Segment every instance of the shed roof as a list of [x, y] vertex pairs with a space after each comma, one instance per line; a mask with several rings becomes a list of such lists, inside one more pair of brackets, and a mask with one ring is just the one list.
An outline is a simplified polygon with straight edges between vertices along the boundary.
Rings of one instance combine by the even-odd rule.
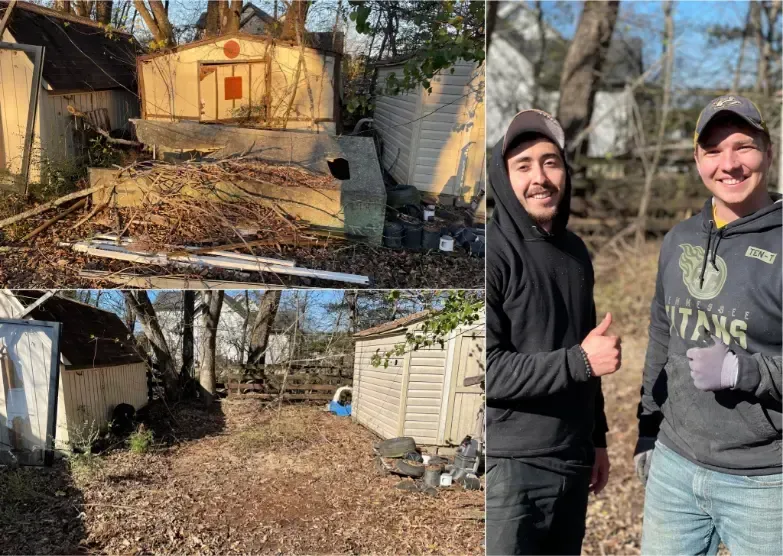
[[432, 312], [429, 310], [425, 310], [385, 323], [369, 328], [355, 334], [354, 337], [366, 337], [380, 334], [388, 332], [411, 325], [420, 321], [427, 317]]
[[[69, 368], [85, 368], [115, 366], [143, 362], [143, 358], [136, 352], [131, 334], [120, 318], [114, 313], [69, 299], [53, 296], [31, 311], [30, 316], [35, 320], [58, 322], [62, 323], [60, 343], [60, 351], [70, 364]], [[37, 290], [18, 290], [13, 292], [18, 301], [26, 308], [47, 292]]]
[[[102, 90], [118, 88], [136, 91], [136, 78], [135, 59], [142, 49], [132, 35], [116, 30], [108, 32], [98, 23], [86, 18], [60, 12], [25, 2], [17, 2], [11, 14], [7, 28], [18, 43], [45, 47], [43, 70], [43, 79], [55, 90]], [[7, 0], [0, 0], [0, 13], [4, 13], [8, 5]]]

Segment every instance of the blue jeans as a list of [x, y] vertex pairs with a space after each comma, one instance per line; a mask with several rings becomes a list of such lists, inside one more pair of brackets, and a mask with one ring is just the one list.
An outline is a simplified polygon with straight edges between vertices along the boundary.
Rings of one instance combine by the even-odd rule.
[[733, 556], [750, 555], [783, 555], [781, 523], [783, 519], [783, 474], [760, 476], [744, 476], [721, 473], [704, 468], [691, 462], [660, 443], [656, 442], [646, 486], [642, 540], [642, 555], [716, 555], [721, 540]]

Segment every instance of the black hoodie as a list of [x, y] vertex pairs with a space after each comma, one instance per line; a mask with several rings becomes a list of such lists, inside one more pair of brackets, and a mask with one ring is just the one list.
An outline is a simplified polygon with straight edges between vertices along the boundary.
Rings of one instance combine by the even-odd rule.
[[570, 209], [571, 185], [569, 172], [564, 193], [550, 234], [538, 227], [524, 209], [511, 188], [500, 142], [494, 147], [489, 174], [496, 204], [489, 227], [486, 291], [487, 313], [487, 455], [491, 457], [548, 457], [581, 460], [583, 464], [592, 465], [595, 447], [606, 447], [606, 429], [600, 378], [587, 378], [587, 370], [579, 344], [597, 324], [593, 297], [594, 275], [589, 254], [583, 242], [566, 228]]

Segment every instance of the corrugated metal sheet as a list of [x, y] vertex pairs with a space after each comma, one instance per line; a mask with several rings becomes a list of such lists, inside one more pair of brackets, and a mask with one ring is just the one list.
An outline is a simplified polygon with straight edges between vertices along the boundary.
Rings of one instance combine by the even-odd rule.
[[128, 403], [138, 410], [147, 404], [148, 397], [145, 363], [70, 371], [62, 369], [58, 399], [58, 414], [56, 438], [56, 447], [65, 448], [71, 440], [77, 442], [91, 430], [102, 429], [108, 426], [114, 407], [121, 403]]
[[[485, 142], [483, 93], [484, 69], [468, 63], [460, 63], [453, 66], [453, 73], [445, 71], [430, 81], [432, 93], [422, 88], [418, 92], [392, 97], [379, 97], [374, 116], [376, 125], [384, 145], [382, 165], [398, 182], [415, 185], [419, 190], [434, 194], [461, 197], [467, 200], [483, 187], [483, 174]], [[391, 72], [401, 72], [402, 65], [379, 68], [378, 80], [381, 84]]]

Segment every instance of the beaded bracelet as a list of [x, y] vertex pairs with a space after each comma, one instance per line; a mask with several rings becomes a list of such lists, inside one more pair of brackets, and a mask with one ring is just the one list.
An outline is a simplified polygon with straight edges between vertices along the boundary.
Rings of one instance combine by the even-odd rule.
[[592, 368], [588, 359], [587, 353], [586, 352], [582, 347], [580, 344], [579, 348], [583, 358], [585, 365], [587, 373], [587, 377], [588, 381], [591, 377], [594, 377]]

